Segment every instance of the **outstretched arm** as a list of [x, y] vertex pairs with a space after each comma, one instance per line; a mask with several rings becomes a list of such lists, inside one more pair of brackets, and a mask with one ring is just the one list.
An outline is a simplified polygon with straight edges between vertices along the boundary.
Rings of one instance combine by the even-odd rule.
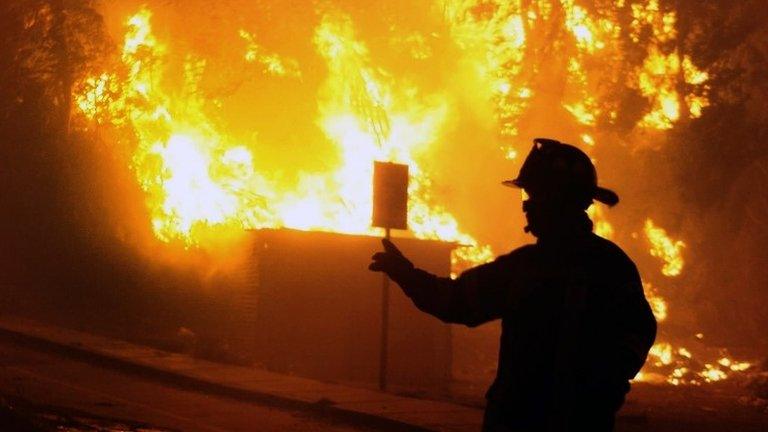
[[500, 318], [505, 304], [506, 283], [498, 264], [494, 262], [470, 269], [455, 280], [437, 276], [417, 268], [387, 239], [382, 239], [384, 251], [374, 254], [369, 269], [373, 271], [382, 271], [398, 284], [419, 309], [432, 315], [445, 322], [476, 326], [491, 320]]

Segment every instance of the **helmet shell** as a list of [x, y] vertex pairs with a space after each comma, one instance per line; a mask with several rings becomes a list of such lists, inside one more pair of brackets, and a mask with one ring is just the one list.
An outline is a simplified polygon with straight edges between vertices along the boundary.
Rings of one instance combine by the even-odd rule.
[[595, 167], [590, 158], [582, 151], [573, 145], [562, 143], [556, 140], [544, 138], [536, 138], [532, 149], [524, 161], [517, 178], [503, 182], [504, 185], [522, 188], [532, 196], [545, 194], [551, 197], [556, 197], [563, 201], [589, 205], [595, 199], [609, 205], [615, 205], [618, 201], [618, 197], [613, 191], [597, 186], [597, 175]]

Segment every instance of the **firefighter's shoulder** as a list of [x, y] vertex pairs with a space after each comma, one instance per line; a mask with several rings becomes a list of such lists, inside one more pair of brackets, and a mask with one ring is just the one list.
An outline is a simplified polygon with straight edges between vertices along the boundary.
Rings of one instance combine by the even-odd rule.
[[595, 257], [601, 261], [603, 267], [609, 269], [622, 273], [629, 273], [635, 275], [639, 273], [634, 262], [624, 250], [612, 241], [596, 235], [591, 235]]

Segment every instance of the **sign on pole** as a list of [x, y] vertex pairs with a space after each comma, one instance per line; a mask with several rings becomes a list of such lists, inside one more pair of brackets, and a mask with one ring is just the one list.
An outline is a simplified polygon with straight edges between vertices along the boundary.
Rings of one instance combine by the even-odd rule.
[[[374, 161], [372, 226], [385, 228], [385, 238], [390, 238], [390, 229], [407, 229], [408, 177], [408, 165]], [[389, 278], [383, 273], [382, 286], [380, 354], [379, 365], [379, 390], [386, 390], [387, 381], [389, 302]]]
[[393, 229], [407, 229], [408, 179], [408, 165], [375, 161], [373, 179], [373, 201], [372, 226]]

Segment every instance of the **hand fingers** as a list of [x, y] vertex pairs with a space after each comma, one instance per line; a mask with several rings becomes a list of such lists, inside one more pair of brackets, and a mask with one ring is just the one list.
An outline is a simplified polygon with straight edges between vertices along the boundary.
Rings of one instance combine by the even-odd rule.
[[388, 252], [376, 252], [371, 258], [372, 260], [377, 261], [383, 261], [389, 258], [387, 255], [388, 255]]
[[393, 259], [398, 259], [392, 253], [386, 252], [377, 252], [370, 258], [374, 261], [368, 266], [369, 270], [376, 271], [383, 271], [392, 265]]
[[387, 238], [383, 238], [382, 240], [382, 244], [386, 252], [392, 253], [399, 256], [403, 256], [403, 255], [399, 249], [388, 239]]
[[390, 240], [386, 238], [381, 240], [385, 251], [381, 252], [377, 252], [370, 258], [374, 261], [367, 267], [372, 271], [385, 271], [385, 269], [389, 268], [397, 262], [405, 259], [403, 255], [400, 251]]

